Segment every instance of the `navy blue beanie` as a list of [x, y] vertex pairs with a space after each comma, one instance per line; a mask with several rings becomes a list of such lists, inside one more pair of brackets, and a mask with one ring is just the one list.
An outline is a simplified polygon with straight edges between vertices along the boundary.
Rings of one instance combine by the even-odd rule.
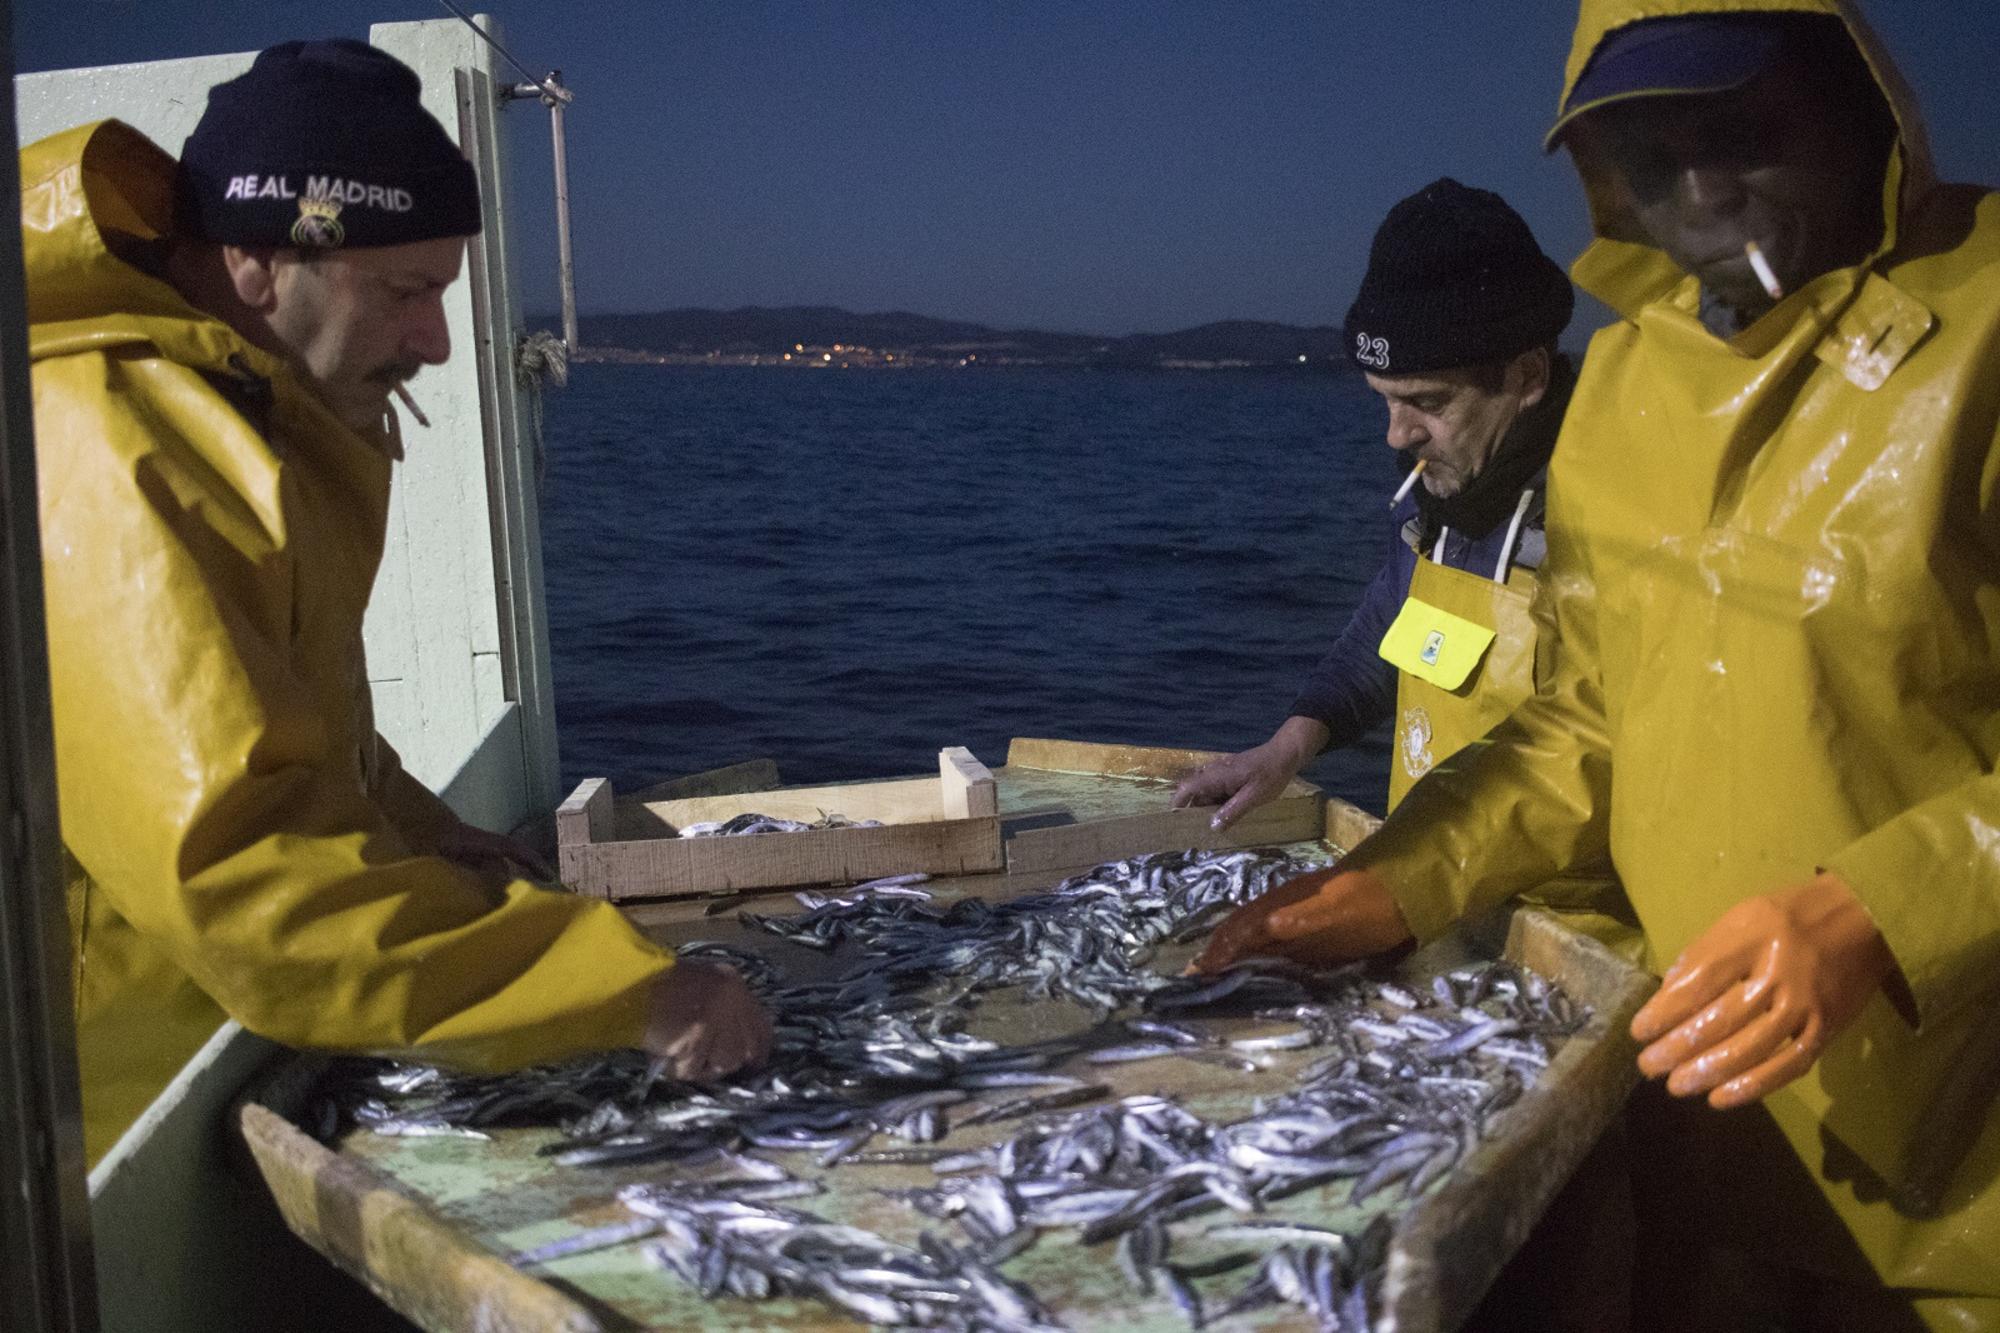
[[218, 244], [325, 249], [386, 246], [477, 233], [482, 225], [475, 171], [420, 100], [421, 82], [408, 66], [365, 43], [348, 39], [280, 43], [259, 53], [247, 73], [211, 88], [206, 111], [183, 148], [176, 188], [176, 228], [181, 234]]
[[1360, 368], [1388, 377], [1483, 365], [1505, 360], [1552, 342], [1570, 322], [1574, 297], [1568, 276], [1540, 248], [1525, 221], [1497, 194], [1442, 177], [1394, 206], [1376, 232], [1362, 286], [1344, 322], [1348, 357]]

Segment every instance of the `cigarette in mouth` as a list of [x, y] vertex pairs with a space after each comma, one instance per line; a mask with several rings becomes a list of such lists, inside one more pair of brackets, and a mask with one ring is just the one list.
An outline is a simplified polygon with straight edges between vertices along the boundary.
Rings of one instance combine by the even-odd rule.
[[405, 384], [398, 381], [394, 386], [394, 392], [419, 425], [427, 429], [429, 425], [428, 419], [412, 398]]
[[1784, 291], [1768, 261], [1753, 239], [1745, 242], [1744, 251], [1752, 268], [1760, 283], [1775, 302], [1784, 299]]
[[1404, 500], [1414, 486], [1425, 469], [1428, 460], [1420, 459], [1403, 481], [1389, 502], [1389, 507], [1393, 509]]

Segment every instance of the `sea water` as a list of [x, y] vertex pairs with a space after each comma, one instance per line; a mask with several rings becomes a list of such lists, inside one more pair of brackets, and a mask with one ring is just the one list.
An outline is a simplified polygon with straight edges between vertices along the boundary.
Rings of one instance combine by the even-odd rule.
[[[547, 404], [543, 539], [564, 784], [606, 775], [623, 789], [750, 758], [774, 758], [786, 783], [934, 772], [938, 747], [964, 744], [989, 766], [1004, 763], [1009, 737], [1036, 736], [1235, 750], [1266, 739], [1388, 553], [1387, 499], [1397, 479], [1379, 404], [1357, 377], [1345, 373], [1107, 372], [1021, 368], [827, 371], [584, 364]], [[1385, 800], [1387, 727], [1305, 771], [1331, 792], [1379, 813]]]

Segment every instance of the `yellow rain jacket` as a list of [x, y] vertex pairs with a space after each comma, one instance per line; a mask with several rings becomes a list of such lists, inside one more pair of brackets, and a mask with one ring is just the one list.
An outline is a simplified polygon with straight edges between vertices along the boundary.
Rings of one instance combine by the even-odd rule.
[[137, 132], [113, 120], [65, 132], [22, 150], [21, 175], [53, 708], [62, 830], [69, 857], [74, 989], [89, 1157], [95, 1162], [227, 1015], [264, 1036], [302, 1047], [388, 1052], [479, 1069], [507, 1068], [639, 1040], [649, 983], [672, 963], [606, 903], [480, 876], [427, 853], [453, 817], [375, 734], [362, 655], [362, 616], [383, 550], [395, 440], [345, 428], [287, 366], [193, 307], [148, 268], [170, 223], [173, 161]]
[[[1594, 337], [1552, 464], [1537, 691], [1481, 748], [1421, 783], [1353, 860], [1382, 874], [1420, 938], [1560, 872], [1610, 856], [1644, 927], [1651, 964], [1661, 970], [1734, 903], [1835, 871], [1855, 889], [1891, 947], [1916, 1009], [1907, 1015], [1879, 996], [1806, 1075], [1764, 1103], [1873, 1271], [1894, 1288], [2000, 1297], [2000, 776], [2000, 195], [1934, 181], [1913, 105], [1874, 39], [1840, 0], [1584, 0], [1564, 96], [1605, 34], [1642, 16], [1778, 9], [1841, 15], [1870, 61], [1902, 127], [1884, 184], [1886, 238], [1866, 264], [1820, 276], [1728, 341], [1709, 334], [1697, 317], [1698, 285], [1642, 241], [1605, 172], [1580, 160], [1598, 238], [1572, 269], [1577, 282], [1623, 317]], [[1821, 1260], [1784, 1232], [1766, 1237], [1776, 1256], [1810, 1270]]]

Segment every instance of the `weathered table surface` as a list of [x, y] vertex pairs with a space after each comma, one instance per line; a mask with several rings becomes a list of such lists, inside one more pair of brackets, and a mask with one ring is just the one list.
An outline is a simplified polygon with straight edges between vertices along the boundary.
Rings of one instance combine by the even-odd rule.
[[[560, 1169], [536, 1154], [553, 1130], [501, 1130], [489, 1141], [352, 1134], [330, 1152], [264, 1106], [252, 1104], [243, 1116], [252, 1149], [293, 1229], [426, 1328], [628, 1329], [846, 1327], [852, 1323], [818, 1302], [708, 1300], [647, 1262], [637, 1244], [576, 1256], [521, 1273], [499, 1257], [627, 1216], [614, 1197], [622, 1185], [661, 1177], [671, 1165]], [[1462, 931], [1414, 955], [1403, 967], [1415, 979], [1473, 960], [1504, 955], [1550, 976], [1595, 1013], [1475, 1155], [1404, 1211], [1398, 1225], [1378, 1328], [1455, 1328], [1616, 1111], [1634, 1078], [1626, 1023], [1650, 989], [1650, 979], [1542, 913], [1523, 913]], [[1050, 1233], [1007, 1266], [1073, 1328], [1184, 1329], [1187, 1323], [1164, 1295], [1142, 1300], [1125, 1284], [1108, 1244], [1085, 1248], [1067, 1231]], [[1071, 1069], [1112, 1087], [1116, 1094], [1165, 1093], [1207, 1118], [1236, 1119], [1255, 1098], [1287, 1090], [1289, 1073], [1316, 1057], [1310, 1050], [1274, 1055], [1265, 1071], [1252, 1075], [1176, 1059]], [[910, 1243], [921, 1226], [941, 1225], [874, 1191], [936, 1182], [928, 1167], [847, 1165], [820, 1174], [808, 1154], [789, 1154], [783, 1163], [800, 1175], [823, 1174], [827, 1192], [802, 1203], [820, 1215]], [[628, 912], [648, 934], [669, 944], [705, 938], [757, 949], [803, 979], [845, 967], [852, 958], [822, 955], [740, 925], [732, 910], [795, 911], [786, 894], [731, 901], [729, 914], [705, 915], [701, 902], [634, 906]], [[973, 1031], [1002, 1040], [1038, 1040], [1091, 1025], [1080, 1008], [990, 995], [973, 1016]], [[933, 881], [938, 897], [1009, 897], [1047, 887], [1068, 871]], [[1342, 1184], [1275, 1204], [1272, 1214], [1343, 1228], [1366, 1220], [1347, 1205]], [[1101, 809], [1164, 801], [1159, 783], [1124, 784], [1122, 792], [1095, 792]], [[1292, 1327], [1303, 1320], [1296, 1308], [1276, 1307], [1233, 1322], [1234, 1327]], [[303, 1068], [274, 1086], [263, 1101], [290, 1113]], [[953, 1130], [948, 1142], [976, 1147], [1012, 1125]], [[1162, 951], [1160, 968], [1176, 971], [1192, 948]], [[1340, 849], [1322, 841], [1285, 849], [1333, 857]], [[1176, 1258], [1202, 1258], [1198, 1240], [1177, 1241]], [[1231, 1291], [1245, 1279], [1239, 1273], [1208, 1288]]]

